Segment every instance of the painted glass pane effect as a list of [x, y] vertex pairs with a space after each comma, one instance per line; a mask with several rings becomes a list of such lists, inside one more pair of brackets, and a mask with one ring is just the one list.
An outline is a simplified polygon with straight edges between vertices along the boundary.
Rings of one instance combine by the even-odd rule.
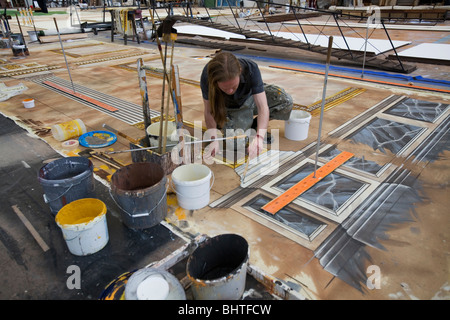
[[313, 234], [324, 224], [320, 221], [302, 214], [287, 207], [282, 209], [274, 215], [267, 212], [260, 208], [272, 200], [268, 197], [263, 195], [259, 195], [243, 205], [252, 208], [264, 214], [271, 219], [278, 221], [298, 231], [306, 236], [310, 239]]
[[[337, 210], [356, 192], [365, 184], [363, 183], [349, 178], [336, 173], [337, 172], [332, 172], [305, 192], [301, 194], [298, 198], [310, 201], [333, 211], [337, 214]], [[283, 190], [287, 190], [313, 172], [314, 172], [314, 164], [307, 163], [291, 174], [280, 181], [275, 186]]]
[[[370, 173], [375, 175], [382, 167], [377, 163], [373, 161], [366, 160], [363, 158], [359, 158], [355, 156], [346, 161], [343, 165], [344, 166]], [[334, 148], [330, 148], [320, 154], [320, 158], [321, 157], [328, 160], [328, 161], [332, 159], [342, 152], [341, 150]]]
[[450, 106], [447, 104], [439, 103], [420, 100], [408, 98], [401, 101], [395, 105], [384, 112], [385, 113], [421, 121], [432, 122], [446, 110]]
[[385, 154], [385, 148], [395, 154], [396, 154], [406, 146], [414, 137], [420, 133], [423, 128], [412, 125], [401, 123], [395, 121], [387, 120], [379, 118], [375, 118], [370, 122], [363, 126], [361, 129], [349, 136], [349, 139], [356, 143], [363, 143], [369, 145], [375, 150], [379, 150]]

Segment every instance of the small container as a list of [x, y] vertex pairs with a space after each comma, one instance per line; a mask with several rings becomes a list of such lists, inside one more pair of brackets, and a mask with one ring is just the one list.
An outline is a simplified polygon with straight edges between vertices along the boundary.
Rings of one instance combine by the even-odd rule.
[[62, 142], [62, 147], [67, 150], [74, 150], [79, 147], [79, 143], [78, 140], [71, 140], [73, 139]]
[[35, 106], [35, 102], [34, 99], [25, 99], [23, 100], [22, 100], [24, 107], [28, 109], [29, 108], [33, 108]]
[[58, 124], [51, 127], [51, 131], [53, 135], [54, 138], [59, 141], [65, 141], [72, 138], [78, 137], [86, 133], [86, 128], [82, 120], [78, 119], [70, 121], [64, 123]]

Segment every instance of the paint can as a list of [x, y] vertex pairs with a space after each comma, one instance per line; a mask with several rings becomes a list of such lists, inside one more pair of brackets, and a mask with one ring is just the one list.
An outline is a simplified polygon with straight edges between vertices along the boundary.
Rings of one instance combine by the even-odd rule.
[[38, 174], [38, 179], [44, 191], [44, 201], [49, 204], [51, 212], [56, 215], [62, 207], [71, 202], [83, 198], [95, 197], [95, 189], [93, 171], [94, 166], [89, 159], [82, 157], [67, 157], [56, 160], [47, 164], [41, 168]]
[[292, 110], [290, 116], [289, 120], [285, 120], [285, 137], [290, 140], [298, 141], [305, 140], [308, 136], [309, 126], [311, 118], [311, 114], [303, 110]]
[[35, 106], [35, 102], [34, 99], [26, 99], [22, 100], [22, 102], [25, 108], [33, 108]]
[[86, 256], [97, 252], [104, 248], [109, 241], [109, 237], [106, 218], [107, 209], [105, 203], [98, 199], [92, 198], [84, 198], [72, 202], [64, 206], [57, 214], [55, 218], [56, 223], [60, 227], [69, 250], [73, 254], [79, 256]]
[[167, 216], [167, 204], [166, 189], [167, 179], [163, 169], [159, 164], [151, 162], [141, 162], [128, 165], [121, 168], [114, 173], [111, 179], [111, 196], [121, 210], [121, 216], [124, 224], [133, 229], [142, 229], [149, 228], [158, 224]]
[[[211, 188], [214, 182], [214, 177], [211, 170], [207, 166], [200, 164], [187, 164], [176, 168], [171, 175], [173, 184], [172, 188], [175, 192], [177, 196], [178, 205], [184, 209], [191, 210], [201, 209], [209, 204]], [[211, 183], [211, 178], [213, 179]]]
[[167, 271], [150, 268], [145, 268], [135, 271], [128, 280], [125, 287], [125, 300], [186, 300], [186, 295], [184, 289], [176, 277]]
[[87, 132], [85, 125], [81, 119], [77, 119], [58, 124], [51, 127], [51, 131], [54, 138], [59, 141], [64, 141], [72, 138], [81, 136]]
[[245, 287], [249, 257], [249, 246], [246, 240], [241, 236], [234, 234], [223, 234], [208, 239], [199, 245], [189, 257], [187, 263], [187, 275], [192, 283], [191, 288], [194, 299], [199, 300], [237, 300], [242, 297]]

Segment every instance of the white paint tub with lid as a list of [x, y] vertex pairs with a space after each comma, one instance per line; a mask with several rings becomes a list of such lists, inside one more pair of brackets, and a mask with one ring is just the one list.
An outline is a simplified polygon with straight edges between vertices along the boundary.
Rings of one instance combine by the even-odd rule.
[[176, 277], [167, 271], [149, 267], [147, 268], [139, 269], [132, 274], [125, 285], [125, 290], [124, 294], [125, 300], [186, 300], [186, 295], [183, 287]]
[[35, 102], [34, 99], [26, 99], [22, 100], [22, 102], [25, 108], [33, 108], [35, 106]]
[[285, 137], [290, 140], [298, 141], [305, 140], [308, 136], [309, 126], [311, 118], [311, 114], [309, 112], [301, 110], [292, 110], [290, 116], [289, 120], [285, 120]]
[[173, 188], [176, 193], [179, 206], [188, 210], [194, 210], [203, 208], [209, 204], [210, 196], [210, 190], [214, 182], [214, 178], [211, 183], [211, 178], [213, 178], [212, 172], [207, 166], [200, 164], [187, 164], [176, 168], [172, 173]]

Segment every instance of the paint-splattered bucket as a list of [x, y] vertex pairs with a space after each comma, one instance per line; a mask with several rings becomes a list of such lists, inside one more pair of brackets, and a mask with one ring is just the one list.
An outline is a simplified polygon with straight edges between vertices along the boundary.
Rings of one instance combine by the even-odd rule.
[[92, 198], [84, 198], [72, 202], [64, 206], [58, 213], [55, 218], [56, 223], [60, 227], [69, 250], [73, 254], [79, 256], [89, 255], [97, 252], [105, 247], [109, 239], [106, 218], [107, 207], [101, 200]]
[[39, 181], [44, 191], [44, 201], [49, 204], [51, 212], [56, 215], [63, 206], [71, 202], [82, 198], [95, 197], [93, 170], [93, 164], [89, 159], [81, 157], [68, 157], [56, 160], [47, 164], [40, 169], [38, 176]]
[[177, 196], [177, 200], [180, 207], [189, 210], [201, 209], [209, 204], [210, 196], [210, 190], [214, 181], [210, 182], [213, 177], [212, 171], [207, 166], [200, 164], [188, 164], [179, 167], [174, 170], [171, 175], [173, 184], [173, 188]]
[[150, 162], [140, 162], [131, 164], [121, 168], [114, 173], [111, 179], [111, 196], [121, 210], [121, 216], [125, 225], [133, 229], [140, 229], [149, 228], [159, 223], [166, 217], [167, 213], [166, 183], [167, 179], [163, 169], [159, 164]]
[[194, 299], [199, 300], [236, 300], [241, 298], [245, 289], [248, 262], [249, 260], [249, 247], [247, 241], [241, 236], [234, 234], [223, 234], [206, 240], [194, 251], [188, 259], [187, 266], [187, 275], [192, 282], [191, 288]]
[[[155, 147], [159, 145], [159, 141], [160, 123], [162, 122], [154, 122], [154, 123], [149, 126], [148, 126], [146, 130], [149, 137], [150, 142], [150, 146], [151, 146]], [[179, 139], [177, 133], [177, 128], [175, 123], [171, 121], [167, 121], [167, 126], [166, 145], [176, 145], [179, 143]], [[165, 128], [165, 124], [163, 124], [163, 131], [162, 133], [164, 138]], [[173, 147], [169, 147], [165, 150], [169, 150]]]
[[309, 126], [311, 118], [311, 113], [301, 110], [291, 110], [290, 119], [285, 121], [285, 137], [290, 140], [298, 141], [305, 140], [308, 136]]

